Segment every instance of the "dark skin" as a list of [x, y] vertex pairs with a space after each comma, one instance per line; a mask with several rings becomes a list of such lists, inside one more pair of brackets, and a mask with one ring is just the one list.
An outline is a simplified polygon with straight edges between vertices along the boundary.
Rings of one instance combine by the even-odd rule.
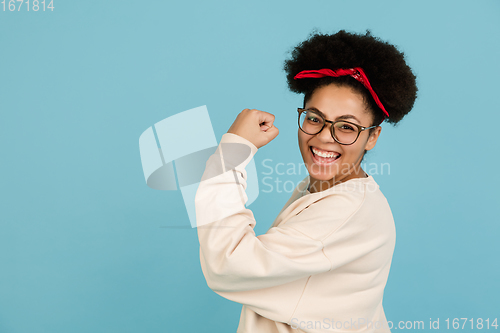
[[[336, 142], [331, 135], [329, 126], [325, 126], [321, 132], [315, 135], [309, 135], [298, 129], [298, 142], [304, 163], [310, 175], [310, 192], [314, 193], [323, 191], [333, 186], [355, 178], [362, 178], [367, 176], [360, 166], [365, 150], [370, 150], [374, 147], [381, 132], [381, 126], [376, 127], [370, 136], [368, 130], [361, 132], [356, 142], [350, 145], [342, 145]], [[327, 120], [335, 121], [344, 117], [350, 117], [343, 119], [365, 127], [371, 126], [373, 119], [372, 113], [368, 110], [362, 96], [349, 87], [331, 84], [316, 89], [305, 105], [305, 109], [314, 108], [322, 112]], [[311, 146], [324, 150], [340, 153], [340, 157], [332, 164], [322, 165], [314, 160], [311, 150]]]

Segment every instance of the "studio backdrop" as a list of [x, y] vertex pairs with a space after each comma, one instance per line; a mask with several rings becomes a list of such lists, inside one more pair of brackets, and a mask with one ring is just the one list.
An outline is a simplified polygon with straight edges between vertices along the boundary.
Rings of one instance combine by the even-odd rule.
[[255, 214], [257, 236], [267, 231], [296, 186], [307, 174], [297, 144], [297, 107], [302, 107], [303, 97], [288, 91], [283, 65], [293, 47], [314, 32], [333, 33], [339, 30], [372, 34], [399, 47], [417, 77], [418, 96], [412, 111], [396, 127], [384, 122], [377, 146], [366, 155], [362, 168], [375, 179], [390, 205], [396, 226], [396, 246], [383, 302], [387, 320], [404, 330], [427, 331], [439, 320], [439, 332], [495, 331], [500, 307], [499, 221], [498, 132], [500, 121], [498, 98], [500, 67], [500, 1], [468, 1], [231, 1], [7, 1], [0, 3], [0, 268], [0, 333], [169, 332], [236, 332], [242, 305], [222, 298], [208, 288], [200, 267], [199, 244], [192, 216], [194, 188], [201, 168], [242, 109], [249, 108], [273, 113], [280, 134], [268, 145], [260, 148], [250, 164], [247, 207]]

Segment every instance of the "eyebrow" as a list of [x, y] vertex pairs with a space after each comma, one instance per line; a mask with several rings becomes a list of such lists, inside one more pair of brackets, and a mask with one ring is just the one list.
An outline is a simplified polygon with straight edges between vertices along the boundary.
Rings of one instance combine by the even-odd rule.
[[[353, 115], [349, 114], [345, 114], [345, 115], [338, 116], [335, 120], [349, 119], [353, 119], [357, 121], [358, 123], [362, 123]], [[324, 119], [327, 119], [326, 115], [323, 113], [318, 109], [314, 107], [310, 107], [309, 110], [313, 110], [317, 112], [321, 115], [322, 115]]]

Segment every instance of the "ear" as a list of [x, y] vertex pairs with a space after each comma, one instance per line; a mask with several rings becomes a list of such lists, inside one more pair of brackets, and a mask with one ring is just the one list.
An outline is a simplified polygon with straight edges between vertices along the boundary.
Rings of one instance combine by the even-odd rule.
[[368, 139], [365, 145], [365, 150], [370, 150], [375, 147], [376, 143], [381, 132], [381, 126], [379, 126], [375, 128], [372, 134]]

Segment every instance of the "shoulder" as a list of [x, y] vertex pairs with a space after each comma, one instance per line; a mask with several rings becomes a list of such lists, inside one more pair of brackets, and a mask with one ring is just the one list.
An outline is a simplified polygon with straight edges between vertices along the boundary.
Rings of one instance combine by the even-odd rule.
[[283, 227], [293, 228], [314, 239], [319, 240], [323, 240], [336, 231], [341, 228], [347, 223], [361, 214], [363, 216], [362, 212], [368, 210], [382, 195], [377, 184], [371, 176], [367, 178], [354, 179], [335, 186], [323, 192], [308, 194], [311, 198], [314, 198], [308, 206], [298, 214], [286, 222]]

